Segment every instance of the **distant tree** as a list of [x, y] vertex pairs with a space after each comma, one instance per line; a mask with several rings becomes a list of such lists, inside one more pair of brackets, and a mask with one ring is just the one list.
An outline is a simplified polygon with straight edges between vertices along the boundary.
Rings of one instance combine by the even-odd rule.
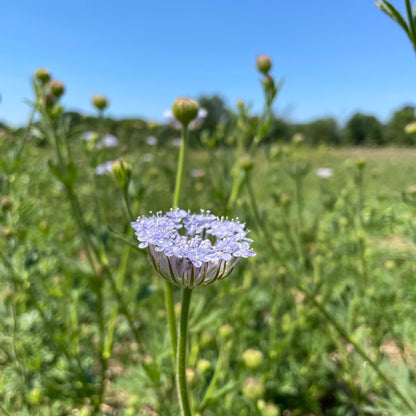
[[312, 145], [317, 145], [323, 143], [334, 145], [340, 144], [341, 138], [337, 122], [334, 118], [329, 117], [315, 120], [309, 123], [294, 125], [294, 133], [303, 133], [306, 142]]
[[201, 108], [206, 109], [208, 113], [206, 118], [204, 122], [200, 128], [206, 130], [211, 134], [215, 133], [216, 128], [219, 123], [225, 124], [229, 121], [230, 117], [228, 111], [225, 106], [223, 99], [218, 95], [208, 96], [203, 95], [198, 98], [198, 102]]
[[392, 117], [391, 117], [386, 126], [385, 135], [386, 142], [393, 144], [402, 145], [412, 145], [416, 144], [416, 136], [406, 134], [405, 130], [405, 126], [411, 122], [413, 122], [416, 120], [415, 111], [415, 107], [408, 105], [393, 113]]
[[348, 121], [345, 126], [343, 132], [343, 142], [346, 144], [356, 145], [383, 144], [384, 137], [383, 136], [383, 127], [381, 122], [376, 117], [360, 113], [355, 113]]

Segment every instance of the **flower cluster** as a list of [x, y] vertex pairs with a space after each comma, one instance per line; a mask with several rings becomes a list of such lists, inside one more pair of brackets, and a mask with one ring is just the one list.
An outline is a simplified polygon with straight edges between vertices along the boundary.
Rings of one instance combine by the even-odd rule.
[[169, 211], [164, 215], [160, 212], [149, 217], [139, 217], [136, 222], [131, 222], [138, 240], [140, 248], [147, 248], [151, 262], [158, 273], [166, 280], [181, 286], [191, 288], [203, 285], [208, 285], [229, 275], [241, 257], [245, 258], [256, 255], [250, 247], [252, 240], [246, 237], [248, 231], [244, 229], [244, 224], [224, 218], [219, 218], [208, 211], [195, 214], [179, 209]]

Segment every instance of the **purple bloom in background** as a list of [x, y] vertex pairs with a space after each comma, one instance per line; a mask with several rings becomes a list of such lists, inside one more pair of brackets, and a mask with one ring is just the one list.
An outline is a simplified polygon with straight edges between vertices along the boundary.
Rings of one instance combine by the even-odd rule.
[[102, 140], [101, 140], [96, 144], [96, 148], [100, 149], [102, 148], [106, 148], [117, 147], [118, 145], [118, 138], [113, 135], [105, 135]]
[[205, 212], [201, 209], [201, 214], [195, 214], [179, 209], [169, 211], [164, 215], [160, 212], [149, 217], [142, 216], [132, 223], [140, 248], [147, 248], [151, 262], [158, 273], [166, 280], [177, 285], [189, 288], [211, 284], [228, 276], [240, 259], [255, 256], [254, 252], [250, 247], [252, 240], [246, 237], [248, 232], [240, 222], [212, 215], [209, 211]]
[[146, 139], [146, 144], [150, 146], [156, 146], [157, 144], [157, 138], [153, 136], [148, 136]]
[[107, 161], [102, 164], [98, 165], [95, 169], [95, 174], [98, 175], [102, 175], [106, 173], [112, 172], [112, 168], [115, 161]]

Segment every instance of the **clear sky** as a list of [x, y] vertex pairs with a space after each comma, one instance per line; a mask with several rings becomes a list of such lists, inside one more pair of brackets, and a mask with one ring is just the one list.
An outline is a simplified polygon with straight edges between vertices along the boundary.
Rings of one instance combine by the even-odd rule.
[[[343, 122], [357, 110], [376, 115], [385, 121], [394, 110], [407, 103], [416, 104], [416, 65], [415, 54], [401, 29], [375, 6], [373, 0], [302, 0], [296, 1], [284, 0], [252, 1], [238, 0], [90, 1], [86, 0], [56, 1], [31, 1], [15, 0], [0, 2], [0, 120], [16, 125], [24, 123], [28, 114], [28, 108], [23, 99], [31, 97], [30, 76], [37, 67], [47, 67], [55, 78], [63, 80], [68, 88], [63, 100], [66, 108], [92, 114], [90, 98], [93, 93], [104, 93], [112, 102], [108, 113], [114, 117], [139, 117], [161, 120], [163, 111], [180, 95], [196, 97], [201, 94], [219, 93], [231, 107], [239, 97], [253, 104], [255, 111], [261, 108], [262, 94], [254, 64], [256, 56], [264, 53], [270, 55], [274, 63], [272, 73], [277, 80], [283, 76], [285, 84], [275, 106], [276, 113], [295, 121], [307, 121], [318, 117], [333, 116]], [[402, 11], [404, 0], [391, 0]]]

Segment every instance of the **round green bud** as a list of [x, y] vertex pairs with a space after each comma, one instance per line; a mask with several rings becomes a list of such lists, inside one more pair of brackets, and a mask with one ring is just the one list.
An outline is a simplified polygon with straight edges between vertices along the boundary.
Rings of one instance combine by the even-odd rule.
[[233, 327], [229, 324], [225, 324], [221, 326], [219, 330], [220, 335], [225, 339], [228, 339], [231, 335], [233, 331]]
[[257, 58], [256, 62], [256, 66], [259, 71], [264, 74], [268, 74], [272, 66], [272, 62], [269, 56], [265, 55], [259, 55]]
[[109, 101], [104, 95], [100, 94], [94, 94], [91, 100], [94, 107], [95, 107], [99, 110], [103, 110], [108, 107], [109, 103]]
[[244, 383], [243, 388], [243, 394], [249, 399], [254, 401], [262, 398], [265, 392], [265, 388], [262, 382], [257, 379], [253, 377], [248, 377]]
[[119, 159], [114, 162], [112, 167], [112, 171], [116, 180], [121, 188], [124, 188], [128, 186], [131, 176], [131, 171], [132, 169], [130, 164], [125, 161], [121, 159]]
[[275, 405], [271, 403], [267, 403], [261, 410], [261, 416], [278, 416], [280, 415], [280, 411], [278, 407]]
[[410, 185], [406, 190], [407, 193], [412, 196], [416, 196], [416, 185]]
[[215, 339], [214, 333], [212, 330], [206, 329], [208, 330], [203, 331], [200, 338], [200, 346], [203, 348], [212, 345]]
[[64, 93], [65, 91], [65, 87], [63, 83], [61, 81], [57, 80], [51, 80], [48, 84], [49, 89], [53, 96], [57, 98], [61, 97]]
[[363, 169], [364, 168], [366, 164], [366, 160], [362, 158], [360, 158], [355, 162], [356, 166], [360, 169]]
[[296, 133], [292, 138], [292, 142], [295, 144], [300, 144], [304, 142], [304, 138], [303, 134], [299, 133]]
[[199, 359], [197, 362], [196, 366], [199, 372], [203, 374], [205, 374], [212, 370], [212, 365], [210, 361], [206, 359]]
[[186, 127], [189, 123], [197, 117], [199, 107], [198, 103], [194, 99], [182, 97], [178, 97], [175, 101], [172, 106], [172, 110], [174, 117]]
[[281, 196], [280, 201], [282, 205], [286, 207], [290, 205], [292, 201], [292, 199], [290, 195], [286, 193], [283, 193]]
[[411, 122], [405, 126], [405, 133], [408, 134], [415, 134], [416, 132], [416, 122]]
[[253, 161], [249, 154], [244, 154], [240, 159], [240, 166], [243, 170], [248, 171], [253, 167]]
[[186, 371], [186, 380], [188, 385], [192, 387], [196, 385], [197, 385], [198, 380], [198, 376], [195, 370], [191, 368], [187, 368]]
[[35, 72], [35, 79], [37, 80], [43, 84], [45, 84], [49, 82], [51, 78], [50, 72], [45, 68], [38, 68]]
[[237, 99], [236, 104], [237, 108], [241, 109], [240, 110], [244, 109], [244, 105], [245, 105], [244, 101], [241, 99]]
[[242, 359], [245, 365], [249, 368], [253, 370], [255, 370], [259, 368], [263, 361], [263, 353], [259, 350], [252, 349], [248, 349], [242, 353]]
[[0, 206], [1, 204], [1, 209], [4, 211], [9, 211], [12, 207], [13, 204], [12, 203], [11, 199], [7, 196], [3, 196], [1, 199]]

